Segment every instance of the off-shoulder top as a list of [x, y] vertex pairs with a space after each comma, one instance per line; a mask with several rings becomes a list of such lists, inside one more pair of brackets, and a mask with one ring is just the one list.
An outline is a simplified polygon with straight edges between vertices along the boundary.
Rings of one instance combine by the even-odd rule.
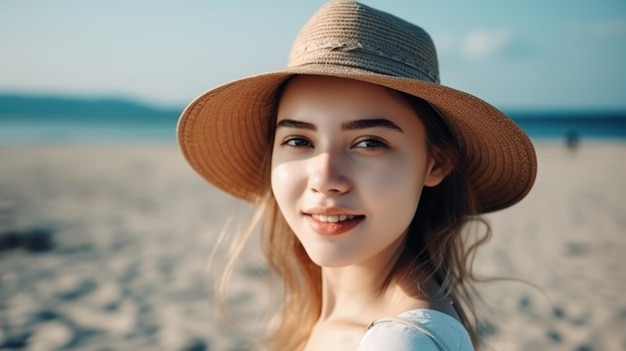
[[473, 347], [468, 333], [464, 326], [455, 318], [439, 311], [427, 309], [416, 309], [402, 313], [396, 317], [379, 319], [373, 322], [362, 339], [357, 351], [472, 351]]

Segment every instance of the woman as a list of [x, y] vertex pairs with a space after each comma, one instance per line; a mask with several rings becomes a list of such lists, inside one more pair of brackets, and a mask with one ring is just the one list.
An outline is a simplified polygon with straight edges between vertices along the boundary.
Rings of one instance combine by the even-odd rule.
[[178, 133], [181, 150], [191, 165], [208, 181], [232, 195], [257, 204], [256, 222], [261, 228], [265, 256], [285, 285], [284, 303], [263, 344], [271, 350], [469, 350], [479, 345], [473, 315], [471, 261], [475, 247], [488, 238], [489, 232], [477, 242], [468, 243], [462, 229], [479, 214], [508, 207], [522, 199], [533, 185], [537, 164], [532, 144], [519, 127], [501, 112], [480, 99], [439, 84], [436, 54], [431, 38], [421, 28], [389, 14], [352, 1], [331, 1], [320, 9], [303, 28], [294, 43], [286, 69], [231, 82], [204, 93], [189, 105], [179, 120]]

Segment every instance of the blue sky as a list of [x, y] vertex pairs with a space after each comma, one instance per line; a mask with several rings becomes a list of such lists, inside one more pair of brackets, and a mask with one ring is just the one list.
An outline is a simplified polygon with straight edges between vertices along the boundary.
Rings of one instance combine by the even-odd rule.
[[[300, 27], [324, 1], [263, 0], [184, 0], [176, 1], [154, 0], [55, 0], [0, 0], [0, 92], [90, 96], [127, 97], [165, 106], [182, 106], [204, 90], [236, 78], [278, 69], [284, 66], [291, 43]], [[434, 0], [362, 0], [366, 4], [390, 12], [425, 28], [434, 39], [438, 49], [442, 84], [469, 92], [505, 109], [626, 109], [626, 0], [590, 0], [512, 1], [490, 0], [456, 1]]]

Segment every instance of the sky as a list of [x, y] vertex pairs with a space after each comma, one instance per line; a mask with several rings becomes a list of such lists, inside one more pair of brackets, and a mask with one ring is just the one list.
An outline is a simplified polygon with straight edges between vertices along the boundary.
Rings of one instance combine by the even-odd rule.
[[[130, 98], [164, 107], [184, 106], [203, 91], [234, 79], [279, 69], [285, 66], [290, 45], [303, 24], [325, 0], [178, 0], [0, 0], [0, 93], [19, 93], [45, 95]], [[531, 110], [536, 109], [626, 109], [626, 0], [536, 0], [514, 1], [490, 0], [362, 0], [363, 3], [393, 14], [421, 26], [433, 37], [438, 51], [442, 84], [473, 94], [503, 109]]]

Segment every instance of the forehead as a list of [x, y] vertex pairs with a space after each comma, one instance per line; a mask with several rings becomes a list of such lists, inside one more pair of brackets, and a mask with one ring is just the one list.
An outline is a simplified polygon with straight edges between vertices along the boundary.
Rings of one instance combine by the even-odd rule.
[[278, 106], [278, 121], [287, 118], [319, 118], [329, 116], [339, 119], [352, 118], [384, 117], [393, 119], [410, 117], [411, 121], [419, 120], [417, 113], [400, 93], [385, 87], [352, 79], [322, 76], [311, 76], [306, 75], [292, 77], [284, 87]]

